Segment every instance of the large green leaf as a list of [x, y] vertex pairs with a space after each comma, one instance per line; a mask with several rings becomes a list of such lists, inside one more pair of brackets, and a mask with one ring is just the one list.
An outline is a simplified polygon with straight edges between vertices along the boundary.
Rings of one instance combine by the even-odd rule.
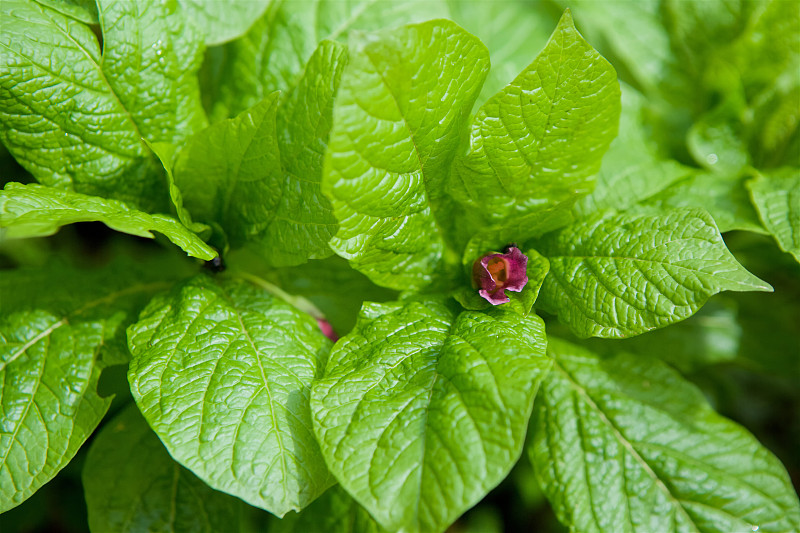
[[489, 63], [487, 50], [476, 38], [449, 21], [434, 21], [375, 34], [352, 34], [349, 42], [350, 58], [334, 108], [334, 125], [325, 161], [323, 191], [330, 197], [340, 229], [330, 242], [334, 250], [378, 284], [397, 289], [415, 289], [430, 283], [441, 266], [444, 243], [436, 217], [446, 216], [437, 210], [444, 202], [444, 185], [470, 111], [484, 79]]
[[177, 0], [188, 19], [205, 35], [205, 44], [214, 45], [235, 39], [246, 33], [253, 24], [267, 9], [274, 0], [247, 0], [243, 2], [224, 2], [217, 0]]
[[132, 393], [146, 419], [164, 443], [172, 456], [213, 488], [227, 492], [280, 516], [291, 510], [301, 510], [332, 484], [312, 431], [308, 404], [312, 379], [321, 375], [330, 344], [313, 319], [251, 284], [236, 280], [219, 281], [200, 275], [155, 298], [142, 313], [138, 322], [129, 328], [129, 345], [133, 356], [128, 374]]
[[800, 262], [800, 169], [787, 167], [760, 175], [746, 183], [750, 194], [765, 227], [772, 233], [781, 249], [791, 254]]
[[[0, 278], [0, 427], [0, 513], [18, 505], [51, 479], [70, 461], [101, 420], [110, 403], [110, 398], [101, 398], [96, 391], [100, 370], [103, 366], [127, 361], [124, 344], [124, 329], [153, 293], [170, 285], [169, 281], [153, 281], [152, 275], [154, 263], [140, 269], [129, 261], [118, 261], [101, 270], [80, 271], [54, 261], [44, 268], [5, 270]], [[169, 270], [155, 270], [161, 280], [169, 279]]]
[[242, 502], [232, 497], [215, 491], [171, 458], [162, 444], [147, 424], [135, 405], [131, 404], [105, 425], [94, 440], [87, 456], [82, 475], [90, 530], [95, 533], [132, 533], [144, 531], [165, 533], [238, 531]]
[[487, 313], [465, 312], [460, 314], [436, 299], [390, 304], [365, 304], [355, 330], [338, 342], [332, 351], [323, 377], [314, 383], [311, 401], [314, 429], [328, 465], [341, 484], [384, 527], [391, 531], [443, 531], [462, 513], [477, 502], [506, 476], [521, 452], [534, 395], [551, 362], [544, 356], [545, 340], [542, 320], [534, 316], [524, 318], [512, 311], [496, 307]]
[[86, 193], [114, 197], [145, 206], [162, 206], [163, 183], [140, 139], [144, 137], [153, 142], [178, 142], [205, 124], [195, 72], [199, 68], [202, 44], [172, 4], [128, 2], [102, 0], [98, 2], [99, 19], [103, 34], [102, 57], [98, 39], [88, 26], [30, 0], [8, 0], [3, 2], [4, 14], [3, 29], [0, 39], [0, 124], [0, 138], [17, 160], [41, 182]]
[[709, 297], [723, 290], [740, 291], [772, 291], [771, 287], [745, 270], [728, 250], [712, 218], [702, 209], [684, 209], [657, 216], [607, 212], [579, 222], [557, 233], [546, 236], [535, 246], [550, 261], [550, 269], [537, 302], [547, 311], [552, 312], [578, 336], [627, 337], [665, 326], [689, 317], [702, 306]]
[[[516, 223], [519, 218], [546, 213], [559, 206], [569, 209], [574, 201], [594, 188], [594, 175], [599, 170], [602, 157], [616, 135], [620, 111], [620, 91], [613, 68], [575, 30], [570, 13], [566, 11], [546, 46], [535, 60], [511, 83], [481, 107], [471, 127], [469, 152], [455, 160], [448, 187], [453, 197], [479, 219], [478, 228]], [[551, 228], [533, 223], [514, 239], [522, 240]]]
[[308, 533], [312, 532], [327, 533], [341, 532], [358, 533], [386, 533], [384, 529], [380, 527], [364, 508], [359, 505], [344, 489], [337, 485], [331, 488], [300, 513], [287, 515], [282, 520], [274, 519], [269, 523], [269, 532], [274, 533]]
[[333, 102], [347, 58], [344, 46], [325, 40], [313, 54], [301, 79], [281, 102], [277, 92], [235, 118], [218, 123], [195, 135], [179, 155], [175, 168], [177, 186], [183, 190], [187, 208], [204, 221], [221, 223], [234, 247], [253, 240], [253, 247], [273, 266], [301, 264], [310, 258], [324, 258], [332, 253], [327, 243], [336, 230], [336, 222], [329, 202], [320, 192], [323, 159], [331, 126]]
[[72, 458], [99, 423], [110, 404], [110, 398], [101, 398], [96, 392], [100, 371], [96, 364], [97, 352], [104, 340], [104, 323], [90, 321], [71, 325], [68, 320], [43, 311], [15, 312], [0, 319], [0, 407], [4, 416], [0, 441], [0, 513], [21, 503], [58, 473]]
[[376, 31], [382, 29], [446, 16], [448, 11], [442, 0], [408, 0], [401, 2], [381, 2], [374, 0], [274, 0], [266, 14], [257, 21], [246, 35], [213, 52], [217, 72], [211, 79], [208, 89], [214, 96], [214, 101], [210, 104], [212, 116], [217, 120], [232, 117], [253, 106], [276, 90], [288, 90], [296, 84], [313, 52], [324, 39], [346, 41], [348, 34], [354, 30]]
[[610, 358], [602, 358], [574, 345], [551, 338], [548, 349], [556, 364], [542, 386], [535, 410], [533, 443], [529, 450], [542, 486], [561, 521], [574, 530], [587, 533], [611, 531], [620, 532], [734, 531], [782, 532], [800, 529], [800, 506], [788, 475], [780, 462], [745, 429], [713, 412], [700, 391], [663, 363], [622, 353]]
[[190, 255], [206, 260], [215, 258], [218, 254], [187, 228], [171, 217], [157, 214], [152, 215], [133, 209], [121, 201], [102, 198], [36, 184], [24, 185], [9, 182], [0, 194], [0, 238], [22, 238], [46, 236], [56, 233], [61, 226], [77, 222], [100, 221], [115, 230], [147, 238], [155, 238], [150, 230], [160, 232]]

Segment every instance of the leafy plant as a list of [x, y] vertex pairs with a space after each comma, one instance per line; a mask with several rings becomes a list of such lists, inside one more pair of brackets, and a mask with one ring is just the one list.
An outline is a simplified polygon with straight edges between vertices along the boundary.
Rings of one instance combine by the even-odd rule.
[[[800, 439], [800, 355], [797, 320], [800, 316], [800, 13], [783, 1], [622, 2], [287, 2], [259, 0], [229, 6], [215, 1], [4, 0], [0, 46], [0, 112], [4, 189], [0, 195], [0, 510], [8, 527], [45, 529], [23, 512], [80, 465], [88, 516], [75, 522], [94, 531], [484, 531], [558, 526], [547, 519], [545, 497], [561, 524], [574, 531], [799, 531], [800, 509], [795, 487]], [[159, 244], [75, 224], [90, 222]], [[781, 431], [767, 430], [778, 415]]]

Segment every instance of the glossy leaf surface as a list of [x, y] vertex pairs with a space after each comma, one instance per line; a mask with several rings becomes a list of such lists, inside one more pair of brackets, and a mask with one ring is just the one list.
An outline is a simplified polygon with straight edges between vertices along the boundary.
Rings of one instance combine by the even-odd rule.
[[772, 291], [771, 287], [745, 270], [727, 249], [712, 218], [704, 210], [688, 209], [657, 216], [605, 213], [577, 223], [555, 234], [548, 235], [537, 244], [537, 248], [550, 261], [550, 270], [542, 288], [539, 302], [545, 310], [559, 314], [559, 320], [581, 337], [596, 336], [610, 338], [620, 338], [639, 334], [674, 323], [690, 316], [712, 295], [724, 290], [741, 291]]
[[308, 404], [312, 379], [321, 375], [330, 344], [320, 331], [316, 320], [254, 286], [239, 280], [218, 281], [199, 275], [154, 299], [128, 331], [129, 345], [133, 355], [128, 376], [135, 401], [172, 456], [213, 488], [227, 492], [281, 517], [289, 510], [301, 510], [332, 484], [312, 431]]
[[713, 411], [699, 390], [662, 362], [621, 353], [606, 359], [571, 344], [551, 338], [547, 349], [555, 360], [554, 369], [544, 382], [535, 408], [534, 439], [530, 451], [540, 482], [561, 521], [581, 532], [721, 531], [792, 531], [800, 527], [800, 506], [784, 466], [745, 429]]
[[486, 312], [457, 312], [437, 300], [427, 300], [402, 303], [365, 305], [355, 330], [338, 342], [331, 355], [323, 378], [314, 383], [311, 402], [315, 432], [328, 465], [340, 484], [389, 531], [443, 531], [463, 512], [477, 502], [506, 475], [519, 456], [534, 395], [551, 362], [544, 356], [545, 340], [542, 320], [534, 316], [524, 318], [512, 311], [496, 308]]

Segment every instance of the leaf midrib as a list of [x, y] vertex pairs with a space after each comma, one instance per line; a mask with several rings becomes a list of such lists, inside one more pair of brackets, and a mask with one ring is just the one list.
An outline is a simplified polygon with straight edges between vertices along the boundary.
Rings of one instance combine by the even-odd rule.
[[581, 396], [589, 407], [596, 412], [598, 417], [609, 429], [617, 440], [630, 454], [653, 481], [655, 485], [659, 488], [669, 501], [673, 502], [673, 506], [693, 527], [695, 532], [700, 533], [700, 530], [683, 506], [680, 499], [675, 496], [658, 476], [648, 463], [637, 451], [616, 426], [606, 415], [594, 401], [588, 391], [583, 387], [560, 365], [558, 360], [554, 358], [553, 368], [559, 370], [568, 382], [571, 387]]

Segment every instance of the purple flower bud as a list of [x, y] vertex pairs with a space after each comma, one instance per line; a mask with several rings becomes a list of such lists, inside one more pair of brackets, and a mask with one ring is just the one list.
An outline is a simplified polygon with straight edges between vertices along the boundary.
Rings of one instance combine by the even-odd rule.
[[335, 342], [340, 338], [338, 336], [329, 322], [321, 318], [317, 318], [318, 324], [323, 334], [332, 341]]
[[520, 293], [529, 280], [526, 273], [528, 259], [517, 247], [509, 246], [506, 253], [487, 254], [473, 263], [473, 285], [480, 289], [479, 294], [493, 305], [497, 305], [509, 302], [509, 298], [505, 294], [505, 289]]

